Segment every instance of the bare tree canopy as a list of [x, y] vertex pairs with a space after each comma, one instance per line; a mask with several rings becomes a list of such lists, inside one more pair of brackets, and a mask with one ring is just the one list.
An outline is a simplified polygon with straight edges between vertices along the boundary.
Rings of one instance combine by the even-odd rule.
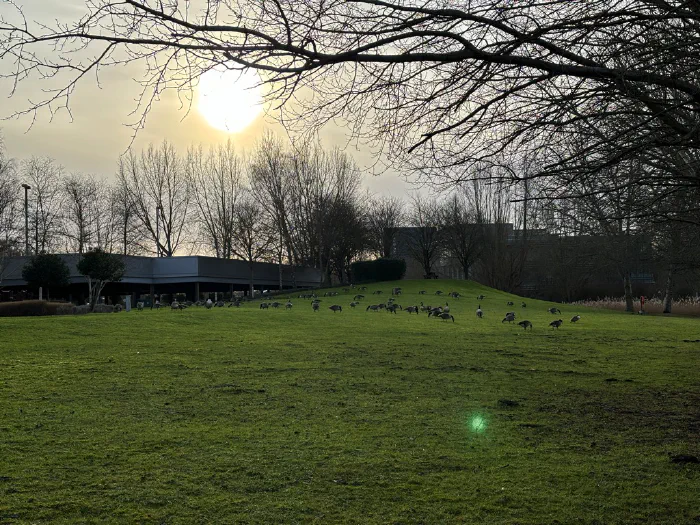
[[6, 156], [1, 135], [0, 138], [0, 283], [2, 279], [2, 275], [5, 266], [4, 262], [6, 257], [18, 252], [21, 245], [21, 205], [18, 198], [17, 190], [20, 186], [16, 177], [14, 160]]
[[178, 154], [172, 145], [165, 141], [159, 146], [150, 145], [137, 156], [132, 152], [120, 161], [118, 172], [119, 184], [128, 191], [129, 200], [133, 206], [133, 212], [143, 229], [157, 247], [159, 254], [166, 256], [172, 256], [186, 239], [191, 197], [189, 184], [183, 160]]
[[64, 168], [49, 157], [33, 157], [22, 162], [20, 171], [23, 180], [31, 186], [29, 229], [30, 242], [34, 245], [34, 254], [49, 253], [58, 250], [62, 241], [64, 208], [64, 195], [61, 186]]
[[111, 231], [108, 227], [111, 223], [108, 211], [109, 206], [106, 189], [93, 177], [75, 173], [68, 176], [62, 181], [61, 187], [63, 194], [63, 235], [66, 239], [68, 252], [76, 252], [81, 254], [91, 248], [98, 247], [104, 247], [107, 235]]
[[224, 145], [220, 145], [216, 148], [211, 148], [206, 154], [201, 146], [197, 148], [190, 148], [187, 155], [186, 166], [194, 202], [196, 206], [196, 214], [205, 245], [221, 258], [230, 258], [233, 254], [232, 244], [236, 222], [235, 211], [238, 199], [243, 190], [245, 171], [243, 160], [236, 152], [233, 144], [230, 140]]
[[394, 241], [399, 230], [398, 230], [403, 224], [405, 217], [404, 207], [405, 203], [400, 199], [396, 197], [377, 197], [369, 200], [369, 204], [367, 212], [368, 233], [371, 249], [381, 257], [391, 257]]
[[[284, 107], [286, 122], [314, 130], [330, 120], [347, 123], [356, 134], [433, 183], [452, 183], [475, 175], [469, 168], [479, 161], [497, 163], [503, 154], [527, 154], [540, 156], [542, 169], [531, 176], [549, 173], [554, 168], [579, 170], [581, 157], [568, 155], [557, 147], [567, 136], [585, 130], [592, 139], [583, 153], [597, 165], [607, 165], [657, 148], [690, 149], [699, 148], [700, 69], [700, 7], [695, 0], [577, 0], [554, 2], [535, 0], [463, 0], [446, 3], [442, 0], [201, 0], [90, 0], [81, 19], [33, 25], [24, 20], [17, 2], [7, 2], [0, 21], [0, 57], [15, 63], [12, 75], [17, 81], [38, 77], [64, 81], [47, 98], [25, 109], [29, 114], [38, 109], [67, 107], [77, 84], [103, 67], [140, 62], [143, 93], [138, 114], [143, 116], [163, 89], [190, 90], [202, 73], [216, 66], [257, 69], [271, 86], [270, 98], [279, 101], [295, 100]], [[312, 96], [293, 96], [305, 88]], [[698, 185], [696, 175], [684, 183]]]

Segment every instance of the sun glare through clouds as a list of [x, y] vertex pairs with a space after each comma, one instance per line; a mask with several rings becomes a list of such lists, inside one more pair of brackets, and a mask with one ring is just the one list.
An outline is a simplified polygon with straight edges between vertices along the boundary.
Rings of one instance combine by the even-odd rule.
[[242, 131], [250, 125], [262, 112], [262, 99], [259, 76], [255, 71], [249, 70], [245, 72], [228, 70], [221, 68], [214, 68], [204, 73], [200, 78], [198, 104], [198, 109], [211, 127], [230, 133], [237, 133]]

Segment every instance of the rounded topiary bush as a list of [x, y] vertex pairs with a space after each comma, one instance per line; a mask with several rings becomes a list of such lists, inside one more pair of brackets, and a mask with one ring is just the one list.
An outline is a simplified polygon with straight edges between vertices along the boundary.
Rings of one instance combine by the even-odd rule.
[[101, 304], [96, 304], [93, 311], [95, 313], [113, 313], [115, 310], [113, 305]]

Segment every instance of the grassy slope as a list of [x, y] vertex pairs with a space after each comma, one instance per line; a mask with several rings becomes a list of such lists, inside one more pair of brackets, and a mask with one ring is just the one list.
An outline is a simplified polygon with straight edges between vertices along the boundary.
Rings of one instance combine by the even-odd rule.
[[[700, 326], [696, 320], [625, 315], [615, 312], [562, 308], [566, 324], [559, 332], [546, 328], [548, 304], [528, 300], [528, 308], [513, 307], [536, 324], [533, 333], [500, 322], [510, 296], [461, 281], [401, 282], [407, 293], [398, 300], [405, 306], [420, 301], [441, 302], [435, 295], [417, 296], [418, 288], [460, 290], [466, 297], [449, 301], [457, 323], [409, 315], [346, 310], [336, 315], [324, 308], [334, 302], [347, 306], [350, 295], [324, 300], [321, 312], [313, 313], [308, 302], [295, 298], [293, 311], [259, 311], [256, 303], [237, 309], [201, 309], [53, 318], [0, 319], [0, 522], [19, 523], [135, 522], [150, 523], [394, 522], [401, 523], [694, 523], [698, 521], [699, 466], [671, 464], [668, 454], [700, 454], [699, 345], [682, 339], [700, 339]], [[476, 295], [484, 290], [485, 319], [475, 319]], [[485, 418], [485, 431], [476, 433], [469, 425], [474, 414]], [[573, 312], [584, 316], [578, 325], [567, 323]], [[386, 301], [391, 282], [369, 287], [383, 290]]]

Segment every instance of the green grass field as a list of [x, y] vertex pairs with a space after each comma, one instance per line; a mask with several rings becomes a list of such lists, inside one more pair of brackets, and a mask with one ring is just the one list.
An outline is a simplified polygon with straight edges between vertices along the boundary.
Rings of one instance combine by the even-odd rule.
[[[350, 310], [351, 293], [323, 299], [321, 311], [313, 313], [308, 300], [294, 299], [294, 309], [261, 311], [255, 302], [236, 308], [151, 311], [68, 317], [0, 319], [0, 523], [456, 523], [533, 524], [696, 523], [700, 522], [700, 465], [670, 461], [676, 454], [700, 455], [700, 341], [700, 324], [696, 319], [641, 316], [560, 306], [565, 324], [559, 331], [548, 328], [550, 304], [531, 300], [523, 310], [518, 298], [461, 281], [407, 281], [399, 304], [449, 303], [456, 323], [406, 313], [366, 312], [363, 307], [378, 300], [368, 292], [381, 288], [385, 302], [393, 283], [371, 285], [361, 308]], [[535, 324], [532, 333], [500, 321], [511, 308]], [[431, 295], [437, 288], [464, 294], [459, 300]], [[477, 295], [484, 292], [485, 319], [476, 319]], [[345, 307], [336, 315], [326, 307], [335, 302]], [[574, 313], [583, 315], [579, 324], [568, 323]]]

